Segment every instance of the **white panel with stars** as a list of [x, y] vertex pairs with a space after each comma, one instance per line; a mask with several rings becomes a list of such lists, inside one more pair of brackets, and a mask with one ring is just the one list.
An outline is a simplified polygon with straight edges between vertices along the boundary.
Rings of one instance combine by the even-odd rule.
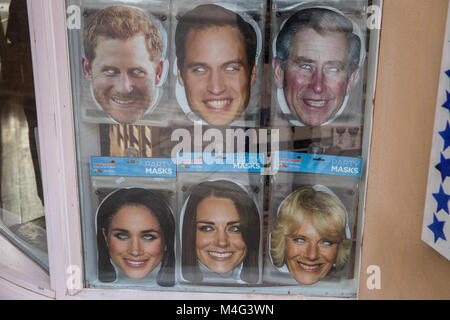
[[439, 87], [432, 144], [425, 208], [422, 232], [422, 240], [425, 242], [450, 261], [450, 215], [448, 202], [450, 198], [450, 6], [449, 8], [447, 22], [439, 83]]

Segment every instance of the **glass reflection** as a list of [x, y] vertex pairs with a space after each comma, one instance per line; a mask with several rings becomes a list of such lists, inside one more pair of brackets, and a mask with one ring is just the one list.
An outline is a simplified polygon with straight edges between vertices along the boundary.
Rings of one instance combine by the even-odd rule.
[[1, 104], [0, 115], [0, 233], [48, 271], [48, 262], [46, 232], [41, 178], [38, 151], [36, 106], [35, 101], [31, 53], [26, 0], [0, 0], [0, 100]]

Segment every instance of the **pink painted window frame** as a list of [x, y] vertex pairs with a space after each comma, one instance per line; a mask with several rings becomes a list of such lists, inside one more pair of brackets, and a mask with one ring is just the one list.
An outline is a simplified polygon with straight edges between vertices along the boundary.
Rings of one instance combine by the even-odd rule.
[[[29, 17], [38, 120], [40, 147], [47, 228], [50, 274], [47, 278], [30, 264], [29, 258], [17, 252], [18, 260], [23, 259], [29, 267], [27, 276], [3, 267], [0, 262], [0, 286], [5, 285], [24, 288], [30, 291], [30, 297], [37, 293], [41, 297], [55, 299], [208, 299], [226, 300], [231, 299], [262, 299], [266, 300], [281, 299], [294, 299], [315, 298], [298, 295], [290, 295], [231, 293], [212, 293], [190, 292], [88, 289], [76, 286], [76, 276], [73, 272], [74, 266], [83, 272], [83, 259], [77, 169], [69, 56], [66, 21], [66, 6], [64, 0], [27, 0]], [[376, 71], [373, 73], [371, 88], [375, 88]]]

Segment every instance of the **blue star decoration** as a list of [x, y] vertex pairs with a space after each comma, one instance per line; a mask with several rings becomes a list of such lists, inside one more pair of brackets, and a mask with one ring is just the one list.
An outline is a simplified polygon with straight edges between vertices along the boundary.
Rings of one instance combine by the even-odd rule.
[[445, 103], [441, 106], [449, 110], [450, 112], [450, 94], [447, 90], [446, 92], [446, 98], [447, 96], [446, 100], [447, 99]]
[[440, 185], [440, 188], [438, 193], [434, 193], [432, 194], [435, 199], [436, 199], [437, 203], [437, 208], [436, 212], [438, 212], [442, 209], [448, 214], [450, 214], [449, 211], [448, 206], [448, 202], [450, 198], [450, 196], [445, 193], [443, 189], [442, 185]]
[[447, 176], [450, 176], [450, 159], [445, 159], [445, 158], [441, 152], [440, 159], [440, 163], [435, 166], [435, 168], [439, 170], [441, 173], [442, 181], [444, 181]]
[[445, 151], [448, 146], [450, 146], [450, 126], [448, 122], [447, 122], [445, 130], [439, 132], [444, 141], [444, 147], [443, 151]]
[[435, 213], [433, 213], [433, 223], [427, 226], [433, 233], [434, 235], [434, 242], [436, 243], [439, 238], [444, 239], [442, 240], [446, 241], [446, 238], [444, 233], [443, 230], [445, 222], [446, 221], [439, 221], [437, 218]]
[[448, 77], [450, 78], [450, 69], [445, 72]]

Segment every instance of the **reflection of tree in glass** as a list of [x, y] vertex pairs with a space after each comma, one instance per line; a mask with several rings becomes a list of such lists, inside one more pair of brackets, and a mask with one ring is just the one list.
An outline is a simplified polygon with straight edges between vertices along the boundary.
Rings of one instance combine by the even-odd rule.
[[355, 142], [356, 138], [355, 138], [359, 131], [359, 127], [355, 127], [353, 128], [349, 128], [348, 131], [350, 135], [352, 138], [352, 144], [351, 142], [352, 147], [355, 147]]
[[339, 136], [338, 143], [338, 144], [342, 144], [343, 140], [343, 138], [342, 137], [346, 130], [346, 128], [336, 128], [336, 131]]

